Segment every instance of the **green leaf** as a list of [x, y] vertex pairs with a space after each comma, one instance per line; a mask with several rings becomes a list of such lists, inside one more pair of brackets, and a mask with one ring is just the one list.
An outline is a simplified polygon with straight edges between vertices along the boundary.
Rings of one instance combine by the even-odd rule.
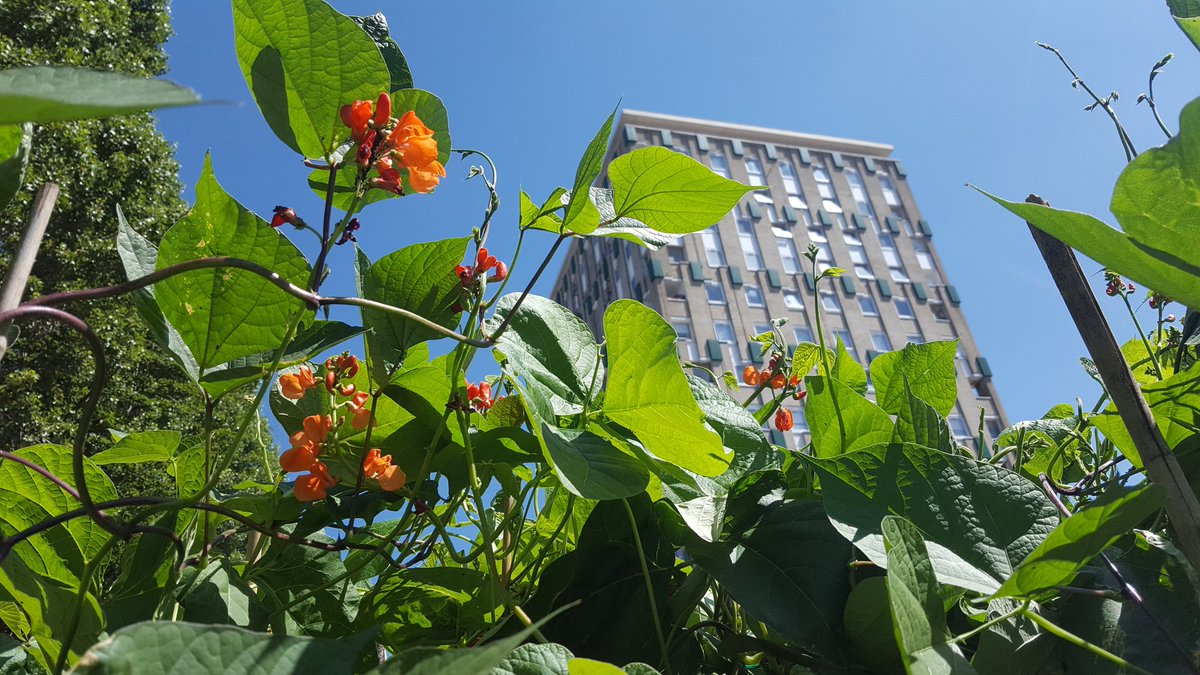
[[731, 211], [744, 194], [761, 188], [745, 185], [719, 176], [692, 158], [663, 147], [648, 147], [635, 150], [614, 159], [609, 166], [608, 173], [614, 192], [615, 211], [617, 216], [634, 218], [659, 231], [678, 235], [699, 232], [714, 224]]
[[840, 660], [841, 651], [838, 645], [842, 635], [842, 616], [849, 591], [847, 565], [853, 557], [851, 547], [831, 526], [820, 501], [782, 501], [768, 506], [759, 522], [735, 541], [702, 545], [692, 544], [687, 547], [688, 553], [748, 612], [785, 638], [812, 649], [829, 658]]
[[375, 100], [381, 92], [388, 91], [391, 75], [377, 45], [353, 19], [337, 12], [322, 0], [233, 0], [233, 9], [236, 51], [244, 77], [268, 125], [285, 144], [305, 157], [328, 157], [341, 140], [349, 135], [340, 118], [340, 108], [357, 100]]
[[1200, 3], [1195, 0], [1166, 0], [1172, 16], [1180, 28], [1196, 47], [1200, 50]]
[[644, 492], [650, 477], [645, 467], [634, 457], [622, 451], [606, 438], [585, 430], [559, 429], [553, 424], [555, 417], [549, 398], [549, 394], [538, 380], [530, 380], [523, 387], [510, 376], [509, 381], [517, 389], [542, 451], [565, 488], [577, 496], [598, 500], [627, 498]]
[[600, 223], [600, 213], [590, 201], [588, 189], [601, 171], [609, 137], [611, 133], [613, 119], [616, 113], [615, 108], [590, 142], [578, 164], [576, 174], [564, 212], [563, 223], [566, 229], [578, 233], [585, 234], [593, 232]]
[[555, 212], [563, 207], [561, 201], [566, 191], [562, 188], [556, 188], [543, 206], [536, 205], [524, 190], [520, 190], [520, 218], [519, 225], [521, 229], [535, 229], [560, 234], [562, 218]]
[[493, 669], [492, 674], [501, 673], [508, 675], [568, 675], [568, 663], [574, 656], [565, 646], [553, 643], [538, 644], [528, 643], [517, 647]]
[[0, 209], [4, 208], [22, 187], [32, 145], [32, 124], [27, 123], [20, 125], [0, 125]]
[[1163, 502], [1163, 491], [1156, 486], [1146, 485], [1109, 502], [1082, 509], [1060, 523], [1038, 547], [1015, 569], [1013, 574], [995, 594], [999, 596], [1031, 596], [1058, 586], [1069, 585], [1081, 568], [1111, 544], [1121, 535], [1127, 533], [1160, 508]]
[[[154, 286], [159, 307], [193, 354], [202, 370], [224, 362], [276, 348], [283, 340], [291, 317], [302, 307], [299, 301], [263, 278], [248, 271], [230, 268], [209, 268], [186, 272], [164, 280]], [[296, 286], [307, 287], [310, 269], [302, 254], [290, 241], [236, 201], [222, 189], [212, 173], [211, 158], [207, 157], [196, 190], [196, 203], [188, 214], [165, 233], [161, 242], [157, 262], [158, 269], [190, 260], [214, 256], [225, 256], [244, 259], [268, 268]]]
[[[444, 649], [436, 647], [423, 647], [406, 650], [376, 669], [369, 672], [373, 675], [492, 675], [497, 667], [501, 664], [547, 620], [543, 620], [509, 637], [492, 641], [482, 646], [465, 649]], [[524, 671], [516, 671], [513, 675], [524, 675]], [[549, 645], [538, 645], [545, 648]]]
[[954, 360], [958, 344], [956, 339], [918, 344], [909, 343], [902, 350], [884, 353], [871, 362], [871, 376], [876, 388], [876, 396], [879, 406], [889, 413], [896, 414], [909, 405], [909, 395], [905, 385], [913, 395], [932, 406], [940, 415], [945, 416], [953, 409], [957, 399], [956, 376]]
[[[279, 366], [284, 368], [307, 362], [324, 352], [352, 338], [364, 333], [365, 329], [335, 321], [314, 320], [300, 327], [280, 359]], [[236, 388], [257, 380], [269, 374], [269, 369], [280, 349], [244, 357], [240, 357], [208, 371], [203, 374], [200, 384], [211, 397], [218, 399]]]
[[131, 464], [149, 462], [169, 462], [173, 457], [182, 440], [182, 433], [175, 431], [150, 431], [148, 432], [137, 432], [125, 435], [109, 448], [91, 457], [91, 461], [98, 466], [113, 464]]
[[[363, 297], [405, 309], [446, 328], [457, 326], [458, 314], [451, 308], [460, 298], [461, 284], [454, 269], [464, 258], [469, 238], [457, 238], [412, 245], [396, 251], [378, 260], [367, 270], [363, 283]], [[417, 344], [440, 336], [437, 332], [413, 320], [373, 309], [363, 309], [364, 326], [373, 332], [370, 338], [372, 357], [383, 362], [388, 373], [393, 371], [403, 363], [407, 351]]]
[[[120, 574], [107, 590], [104, 607], [105, 630], [111, 632], [128, 625], [153, 618], [168, 589], [168, 584], [174, 585], [176, 567], [180, 562], [171, 541], [164, 537], [150, 535], [137, 537], [124, 547], [119, 565]], [[148, 524], [179, 533], [183, 528], [179, 526], [187, 520], [178, 511], [169, 511], [161, 514]]]
[[0, 566], [0, 602], [12, 603], [22, 616], [20, 620], [28, 625], [28, 636], [31, 640], [30, 645], [39, 651], [33, 653], [43, 667], [49, 669], [56, 661], [63, 647], [62, 640], [69, 626], [77, 625], [77, 630], [68, 652], [68, 664], [77, 662], [80, 653], [96, 640], [102, 630], [101, 612], [96, 598], [91, 592], [84, 596], [77, 613], [78, 588], [73, 585], [64, 585], [31, 571], [20, 557], [9, 555]]
[[38, 674], [42, 672], [35, 662], [30, 659], [23, 646], [10, 635], [0, 635], [0, 675], [27, 675]]
[[197, 623], [234, 625], [248, 628], [251, 624], [252, 607], [256, 613], [260, 611], [255, 594], [236, 573], [228, 559], [215, 560], [203, 569], [189, 568], [184, 574], [175, 595], [183, 610], [182, 620]]
[[[809, 342], [801, 342], [796, 348], [794, 352], [790, 374], [791, 377], [803, 377], [812, 371], [821, 360], [821, 348], [816, 344]], [[835, 354], [830, 356], [835, 359]]]
[[[93, 519], [84, 517], [73, 519], [14, 545], [12, 551], [24, 562], [32, 573], [62, 585], [73, 587], [78, 586], [78, 575], [85, 561], [98, 555], [109, 536]], [[36, 525], [47, 519], [80, 508], [77, 500], [36, 472], [14, 461], [2, 461], [0, 465], [0, 529], [6, 533], [15, 533]], [[64, 446], [44, 444], [23, 448], [15, 453], [21, 457], [43, 467], [74, 487], [71, 449]], [[115, 500], [117, 494], [112, 482], [94, 463], [84, 458], [84, 473], [93, 501]]]
[[[972, 658], [972, 665], [982, 675], [1009, 675], [1013, 673], [1028, 673], [1043, 672], [1050, 667], [1052, 651], [1058, 639], [1054, 636], [1041, 631], [1037, 624], [1024, 615], [1019, 615], [993, 625], [980, 636], [978, 646]], [[986, 620], [994, 620], [1017, 609], [1020, 603], [1010, 598], [992, 599], [987, 605]]]
[[609, 306], [603, 319], [608, 348], [609, 375], [603, 412], [611, 419], [632, 431], [651, 454], [667, 462], [701, 475], [714, 476], [724, 472], [730, 463], [718, 436], [704, 426], [702, 412], [696, 403], [678, 360], [675, 333], [670, 324], [648, 307], [631, 300], [619, 300]]
[[365, 600], [361, 611], [380, 625], [380, 641], [391, 650], [398, 650], [410, 645], [456, 643], [460, 631], [483, 630], [490, 624], [488, 613], [504, 602], [498, 590], [493, 587], [485, 573], [473, 569], [450, 567], [431, 567], [397, 571], [382, 578]]
[[874, 673], [893, 673], [904, 670], [891, 617], [886, 577], [874, 576], [859, 581], [852, 589], [847, 600], [843, 618], [848, 646], [851, 653]]
[[888, 558], [888, 595], [895, 632], [908, 673], [913, 675], [956, 674], [971, 674], [975, 672], [955, 643], [951, 642], [941, 593], [931, 560], [921, 533], [911, 522], [897, 516], [886, 516], [881, 523]]
[[[177, 331], [168, 322], [158, 304], [152, 286], [135, 290], [129, 295], [139, 315], [147, 325], [153, 338], [194, 382], [199, 380], [199, 367], [194, 356]], [[148, 240], [131, 228], [121, 209], [117, 207], [118, 230], [117, 239], [117, 250], [128, 279], [133, 280], [154, 272], [158, 254], [157, 248]]]
[[[641, 221], [629, 216], [618, 216], [614, 204], [614, 191], [610, 189], [592, 187], [589, 191], [590, 199], [600, 213], [600, 226], [584, 236], [617, 238], [632, 242], [651, 250], [657, 250], [675, 240], [678, 235], [662, 232]], [[563, 195], [564, 205], [569, 197], [570, 192]]]
[[624, 675], [625, 671], [623, 669], [611, 664], [596, 660], [580, 658], [573, 658], [568, 663], [568, 675]]
[[1188, 306], [1200, 306], [1200, 271], [1177, 260], [1164, 260], [1161, 254], [1143, 246], [1124, 233], [1089, 215], [1033, 204], [1010, 202], [980, 190], [983, 194], [1023, 219], [1108, 268]]
[[512, 309], [521, 294], [514, 293], [503, 296], [496, 304], [494, 314], [486, 323], [487, 332], [494, 335], [505, 318], [512, 314], [509, 326], [497, 341], [497, 349], [509, 360], [511, 369], [528, 380], [535, 380], [547, 390], [554, 414], [563, 415], [578, 413], [599, 392], [605, 376], [597, 345], [589, 327], [571, 311], [548, 299], [533, 295], [527, 296], [514, 314]]
[[379, 49], [388, 70], [390, 78], [390, 84], [388, 91], [392, 92], [413, 87], [413, 79], [408, 65], [402, 51], [391, 36], [386, 17], [381, 12], [370, 16], [355, 16], [349, 17], [356, 22], [373, 41]]
[[27, 122], [40, 123], [99, 118], [165, 108], [197, 104], [200, 99], [193, 91], [168, 81], [135, 77], [115, 72], [108, 72], [69, 67], [33, 66], [0, 71], [0, 125], [22, 124]]
[[[260, 560], [245, 572], [245, 581], [256, 589], [268, 615], [274, 615], [279, 632], [345, 639], [353, 633], [361, 599], [365, 590], [351, 581], [342, 556], [337, 551], [324, 551], [273, 540]], [[305, 535], [310, 539], [329, 544], [334, 541], [321, 532]]]
[[880, 567], [888, 565], [879, 524], [886, 515], [899, 515], [909, 519], [922, 530], [940, 582], [988, 594], [997, 590], [1021, 560], [1034, 550], [1058, 523], [1057, 511], [1037, 485], [1003, 468], [912, 444], [893, 444], [853, 452], [830, 459], [803, 458], [819, 472], [825, 505], [835, 528]]
[[805, 415], [809, 425], [815, 454], [820, 457], [832, 457], [848, 452], [890, 442], [893, 436], [895, 426], [888, 414], [881, 408], [841, 381], [820, 376], [808, 376], [805, 381], [807, 391]]
[[832, 377], [844, 384], [859, 395], [865, 395], [868, 383], [866, 372], [863, 368], [848, 352], [840, 337], [838, 336], [833, 364], [831, 370]]
[[1195, 222], [1200, 210], [1196, 203], [1200, 198], [1200, 98], [1186, 105], [1181, 112], [1179, 132], [1163, 146], [1146, 150], [1129, 163], [1118, 178], [1112, 197], [1111, 208], [1126, 235], [1140, 244], [1177, 258], [1194, 267], [1200, 265], [1200, 227]]
[[907, 405], [902, 406], [897, 412], [895, 432], [892, 442], [913, 443], [948, 453], [955, 453], [955, 446], [947, 422], [932, 406], [914, 395], [905, 383], [907, 395]]
[[105, 674], [188, 672], [269, 675], [286, 675], [316, 668], [330, 675], [351, 674], [359, 653], [370, 640], [370, 635], [361, 633], [345, 636], [338, 640], [328, 640], [257, 633], [236, 627], [207, 625], [178, 621], [141, 623], [121, 629], [87, 651], [75, 672]]

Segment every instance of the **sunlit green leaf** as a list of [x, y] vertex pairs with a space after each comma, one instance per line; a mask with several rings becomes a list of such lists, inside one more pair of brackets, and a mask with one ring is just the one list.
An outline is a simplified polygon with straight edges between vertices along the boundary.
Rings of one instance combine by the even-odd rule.
[[4, 208], [22, 186], [32, 144], [32, 124], [27, 123], [19, 125], [0, 125], [0, 208]]
[[1059, 586], [1069, 585], [1076, 574], [1087, 562], [1105, 549], [1119, 536], [1131, 530], [1162, 506], [1164, 492], [1156, 486], [1145, 486], [1111, 501], [1080, 510], [1059, 524], [1040, 545], [1021, 563], [995, 594], [1009, 596], [1028, 596]]
[[619, 300], [608, 307], [604, 319], [609, 368], [604, 411], [609, 418], [632, 431], [651, 454], [663, 460], [701, 475], [714, 476], [726, 471], [731, 459], [725, 452], [719, 437], [703, 425], [703, 414], [692, 395], [678, 358], [675, 333], [671, 326], [654, 311], [632, 300]]
[[353, 19], [337, 12], [322, 0], [233, 0], [235, 47], [242, 72], [264, 118], [281, 141], [300, 154], [312, 158], [327, 157], [340, 141], [350, 135], [340, 119], [340, 108], [357, 100], [375, 101], [379, 93], [390, 90], [391, 74], [376, 44]]
[[808, 394], [806, 398], [805, 415], [809, 425], [815, 454], [820, 457], [831, 457], [891, 441], [895, 427], [888, 413], [840, 380], [817, 376], [808, 376], [805, 383]]
[[0, 126], [30, 122], [40, 123], [99, 118], [163, 108], [191, 105], [199, 102], [199, 97], [191, 90], [168, 81], [141, 78], [120, 73], [61, 66], [33, 66], [0, 71]]
[[613, 160], [609, 165], [608, 173], [614, 192], [614, 209], [617, 217], [629, 217], [643, 222], [658, 231], [677, 235], [698, 232], [712, 225], [729, 213], [745, 193], [760, 189], [723, 178], [692, 158], [665, 148], [656, 146], [633, 150]]
[[593, 232], [600, 223], [600, 213], [589, 199], [588, 189], [599, 175], [603, 162], [616, 110], [614, 109], [591, 140], [578, 164], [569, 199], [564, 210], [563, 223], [568, 230], [584, 234]]
[[390, 85], [388, 91], [394, 92], [401, 89], [407, 89], [413, 87], [413, 80], [409, 67], [402, 51], [391, 36], [386, 17], [381, 12], [370, 16], [355, 16], [351, 17], [375, 43], [379, 49], [389, 72], [390, 78]]
[[917, 344], [909, 343], [902, 350], [885, 353], [875, 358], [871, 364], [871, 376], [875, 386], [878, 405], [889, 413], [895, 414], [908, 405], [908, 390], [918, 398], [932, 406], [939, 414], [946, 416], [952, 410], [957, 400], [956, 373], [954, 360], [957, 348], [957, 339]]
[[[304, 305], [266, 279], [248, 271], [230, 268], [208, 268], [182, 273], [155, 284], [156, 298], [163, 313], [179, 333], [202, 369], [278, 347], [287, 331], [289, 319]], [[206, 159], [196, 190], [196, 203], [188, 214], [165, 233], [161, 242], [157, 262], [158, 269], [189, 260], [214, 256], [226, 256], [248, 260], [271, 270], [297, 286], [307, 287], [310, 272], [307, 261], [294, 245], [260, 218], [246, 209], [223, 190], [213, 175], [210, 158]]]
[[109, 448], [90, 457], [93, 463], [100, 466], [111, 464], [127, 464], [149, 462], [169, 462], [182, 441], [182, 436], [178, 431], [159, 431], [137, 432], [125, 435]]
[[1180, 28], [1196, 47], [1200, 50], [1200, 3], [1196, 0], [1166, 0], [1172, 16]]

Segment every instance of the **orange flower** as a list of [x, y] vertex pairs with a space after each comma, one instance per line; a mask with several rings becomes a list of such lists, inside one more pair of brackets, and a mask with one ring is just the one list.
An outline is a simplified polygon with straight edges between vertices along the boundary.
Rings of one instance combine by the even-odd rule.
[[315, 444], [310, 442], [290, 449], [281, 454], [279, 462], [284, 471], [291, 473], [307, 471], [316, 463], [320, 448]]
[[299, 447], [309, 443], [319, 446], [324, 443], [332, 426], [331, 416], [312, 415], [303, 419], [303, 429], [293, 434], [290, 438], [293, 447]]
[[311, 369], [306, 365], [302, 365], [298, 372], [286, 374], [280, 377], [279, 380], [282, 395], [286, 398], [293, 400], [299, 400], [303, 397], [307, 389], [317, 386], [317, 382]]
[[752, 365], [747, 365], [743, 371], [742, 376], [744, 383], [750, 386], [757, 386], [760, 381], [760, 376], [756, 368]]
[[368, 129], [368, 123], [372, 118], [373, 113], [371, 102], [367, 101], [356, 101], [351, 104], [342, 106], [340, 110], [341, 119], [346, 126], [350, 128], [352, 137], [355, 142], [360, 143], [365, 139]]
[[406, 475], [399, 467], [392, 464], [391, 455], [381, 455], [380, 449], [376, 448], [370, 450], [363, 463], [363, 473], [365, 477], [376, 480], [384, 491], [395, 491], [403, 488], [406, 482]]
[[365, 406], [370, 395], [366, 392], [357, 392], [348, 403], [351, 413], [351, 426], [357, 430], [362, 430], [366, 428], [370, 422], [371, 418], [371, 410]]
[[331, 476], [323, 463], [315, 462], [310, 469], [310, 473], [300, 477], [296, 480], [293, 490], [294, 495], [299, 502], [310, 502], [325, 498], [327, 488], [336, 485], [337, 481]]
[[445, 176], [445, 169], [438, 160], [438, 147], [433, 130], [427, 127], [418, 117], [415, 112], [410, 110], [403, 115], [380, 148], [381, 155], [394, 157], [400, 166], [378, 165], [381, 183], [390, 184], [394, 182], [390, 173], [398, 168], [406, 168], [409, 172], [409, 184], [418, 192], [429, 192], [437, 186], [441, 177]]

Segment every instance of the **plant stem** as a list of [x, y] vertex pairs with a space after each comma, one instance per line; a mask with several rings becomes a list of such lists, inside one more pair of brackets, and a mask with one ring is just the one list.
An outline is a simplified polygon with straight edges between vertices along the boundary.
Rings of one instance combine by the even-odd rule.
[[661, 663], [669, 675], [672, 671], [668, 651], [655, 596], [654, 589], [636, 519], [627, 499], [621, 499], [622, 503], [626, 512], [632, 532], [645, 584], [653, 622], [660, 648], [661, 658]]
[[1024, 614], [1049, 633], [1071, 644], [1088, 651], [1117, 665], [1141, 675], [1153, 675], [1147, 671], [1108, 651], [1097, 645], [1093, 644], [1055, 624], [1033, 611], [1028, 611]]
[[1156, 376], [1160, 381], [1164, 378], [1155, 349], [1150, 344], [1148, 337], [1142, 328], [1126, 292], [1122, 291], [1120, 294], [1132, 321], [1147, 351], [1148, 356], [1153, 364]]

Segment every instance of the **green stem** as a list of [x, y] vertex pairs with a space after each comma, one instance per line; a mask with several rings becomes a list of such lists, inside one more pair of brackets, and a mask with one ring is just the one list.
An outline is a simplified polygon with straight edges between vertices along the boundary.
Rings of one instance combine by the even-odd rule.
[[629, 520], [645, 584], [653, 622], [660, 648], [661, 662], [666, 671], [670, 675], [671, 667], [667, 645], [661, 622], [649, 569], [635, 516], [626, 498], [621, 500]]
[[117, 537], [111, 535], [97, 554], [86, 563], [80, 577], [80, 587], [76, 595], [73, 608], [61, 645], [61, 649], [53, 669], [56, 674], [61, 674], [66, 666], [71, 647], [77, 632], [87, 595], [89, 591], [92, 579], [95, 574], [100, 563], [111, 551], [117, 541]]
[[1092, 653], [1119, 666], [1141, 675], [1153, 675], [1147, 671], [1108, 651], [1097, 645], [1093, 644], [1055, 624], [1033, 611], [1028, 611], [1024, 614], [1049, 633], [1069, 643]]
[[1147, 351], [1147, 353], [1154, 367], [1156, 376], [1160, 381], [1164, 379], [1157, 355], [1156, 350], [1151, 347], [1149, 340], [1147, 336], [1142, 328], [1126, 292], [1122, 291], [1121, 296], [1133, 323]]
[[1027, 611], [1031, 602], [1027, 600], [1015, 609], [986, 622], [976, 628], [955, 637], [949, 642], [953, 643], [961, 643], [987, 630], [996, 625]]

